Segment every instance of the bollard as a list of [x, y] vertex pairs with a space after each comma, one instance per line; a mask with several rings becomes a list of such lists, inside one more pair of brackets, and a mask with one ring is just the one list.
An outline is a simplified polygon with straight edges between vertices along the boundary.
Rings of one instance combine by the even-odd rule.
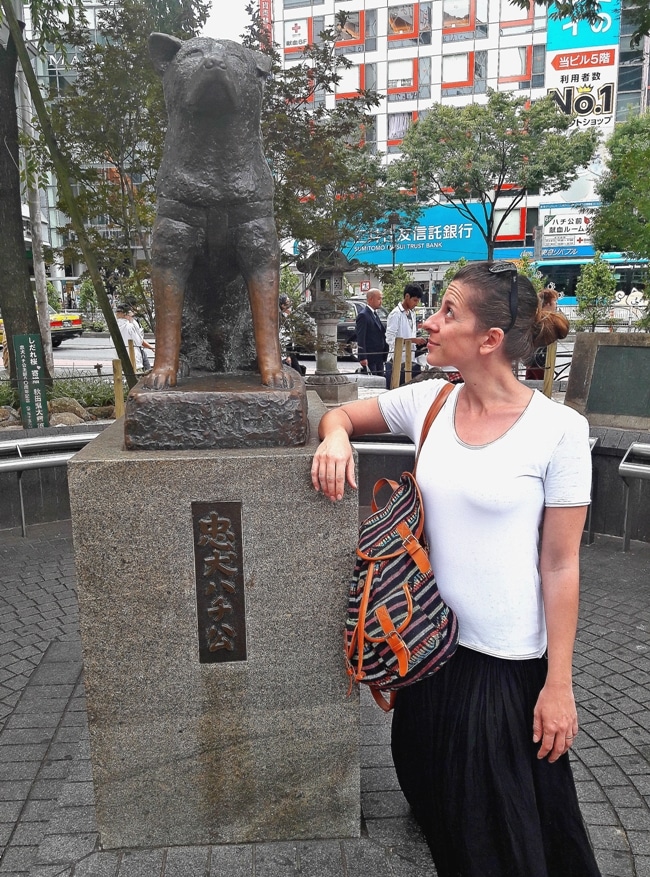
[[125, 412], [123, 385], [123, 375], [121, 363], [119, 359], [112, 360], [113, 370], [114, 393], [115, 399], [115, 419], [124, 416]]
[[543, 390], [544, 395], [551, 399], [552, 395], [557, 347], [557, 342], [554, 342], [547, 346], [546, 353]]
[[399, 386], [400, 378], [402, 353], [403, 349], [403, 339], [398, 336], [395, 340], [395, 345], [393, 355], [393, 366], [390, 389], [393, 389]]

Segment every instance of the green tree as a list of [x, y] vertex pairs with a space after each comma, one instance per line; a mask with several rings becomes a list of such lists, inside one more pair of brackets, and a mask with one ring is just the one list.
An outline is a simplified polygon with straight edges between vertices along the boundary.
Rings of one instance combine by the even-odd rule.
[[449, 285], [456, 273], [462, 268], [470, 262], [465, 257], [461, 257], [457, 262], [453, 263], [448, 267], [443, 276], [442, 287], [443, 293]]
[[647, 174], [650, 163], [650, 113], [646, 113], [619, 124], [607, 142], [607, 154], [605, 171], [597, 187], [602, 203], [592, 219], [592, 235], [595, 245], [602, 250], [624, 251], [642, 258], [650, 258], [650, 179]]
[[5, 47], [0, 43], [0, 157], [0, 262], [0, 307], [4, 323], [5, 342], [9, 355], [9, 371], [14, 381], [16, 373], [12, 340], [15, 335], [30, 334], [39, 334], [40, 330], [35, 301], [31, 286], [23, 230], [18, 117], [16, 99], [16, 81], [18, 54], [16, 42], [10, 32]]
[[435, 103], [424, 119], [415, 123], [405, 136], [402, 146], [402, 158], [390, 166], [390, 177], [399, 184], [410, 187], [416, 179], [419, 200], [454, 204], [463, 218], [476, 225], [486, 242], [488, 258], [492, 258], [495, 238], [511, 213], [518, 208], [528, 191], [542, 189], [548, 194], [566, 189], [577, 177], [578, 169], [588, 164], [596, 149], [598, 136], [594, 130], [567, 132], [573, 118], [562, 112], [550, 96], [533, 101], [514, 93], [489, 91], [487, 104], [471, 104], [459, 107]]
[[[6, 65], [0, 64], [0, 78], [4, 79], [0, 91], [0, 118], [18, 119], [15, 104], [11, 101], [5, 84], [13, 68], [14, 77], [16, 69], [15, 55], [20, 63], [31, 97], [41, 137], [45, 144], [58, 185], [60, 197], [65, 211], [69, 216], [98, 299], [129, 384], [135, 384], [135, 376], [105, 289], [102, 267], [96, 256], [78, 200], [73, 190], [74, 164], [65, 146], [66, 138], [58, 138], [52, 124], [51, 117], [30, 62], [30, 57], [13, 4], [13, 0], [0, 0], [1, 15], [9, 29], [11, 50]], [[34, 30], [38, 36], [35, 45], [36, 51], [43, 52], [48, 44], [65, 53], [70, 47], [84, 45], [87, 41], [84, 31], [86, 24], [83, 0], [72, 0], [65, 4], [58, 0], [30, 0], [28, 5]], [[157, 0], [152, 5], [160, 22], [166, 22], [171, 33], [175, 28], [185, 33], [195, 33], [207, 18], [207, 6], [205, 0]], [[14, 300], [20, 300], [23, 326], [31, 322], [29, 301], [24, 290], [19, 290], [10, 301], [10, 310], [14, 310]], [[0, 162], [0, 187], [4, 171]], [[29, 299], [35, 312], [31, 290]], [[13, 324], [9, 330], [15, 332], [18, 327]], [[0, 150], [6, 160], [5, 153], [9, 150]]]
[[391, 212], [398, 209], [408, 216], [418, 212], [409, 198], [399, 192], [398, 186], [387, 183], [385, 166], [364, 137], [372, 122], [370, 111], [379, 103], [375, 92], [363, 89], [354, 98], [337, 100], [334, 108], [327, 105], [326, 97], [334, 93], [343, 73], [352, 63], [335, 49], [338, 32], [346, 23], [346, 12], [337, 13], [335, 25], [322, 31], [311, 45], [305, 47], [299, 62], [282, 69], [278, 46], [271, 41], [257, 11], [250, 3], [247, 9], [252, 21], [243, 40], [244, 45], [265, 52], [273, 61], [272, 75], [266, 87], [262, 124], [265, 152], [274, 176], [275, 188], [275, 214], [279, 237], [297, 240], [299, 249], [294, 259], [304, 261], [309, 256], [311, 265], [327, 264], [332, 255], [362, 238]]
[[[148, 53], [148, 35], [154, 31], [172, 32], [181, 38], [191, 36], [202, 16], [188, 23], [163, 8], [136, 0], [121, 0], [111, 3], [99, 13], [96, 41], [88, 43], [76, 61], [77, 76], [73, 84], [54, 98], [52, 116], [54, 130], [58, 137], [65, 140], [73, 172], [80, 191], [78, 202], [104, 277], [110, 287], [118, 286], [126, 275], [130, 280], [130, 294], [136, 298], [138, 307], [151, 316], [150, 302], [141, 283], [150, 273], [149, 241], [155, 215], [155, 178], [162, 154], [166, 119], [161, 79], [154, 71]], [[68, 230], [67, 259], [82, 259], [77, 240]], [[202, 0], [197, 0], [189, 9], [203, 10]]]
[[582, 267], [576, 287], [577, 309], [580, 318], [576, 323], [577, 328], [585, 327], [594, 332], [597, 325], [608, 321], [610, 310], [615, 301], [616, 281], [614, 273], [598, 251], [593, 260]]
[[387, 275], [387, 279], [384, 281], [382, 290], [383, 294], [382, 306], [389, 312], [403, 299], [404, 291], [404, 287], [409, 283], [413, 281], [413, 276], [402, 264], [396, 266], [395, 271]]

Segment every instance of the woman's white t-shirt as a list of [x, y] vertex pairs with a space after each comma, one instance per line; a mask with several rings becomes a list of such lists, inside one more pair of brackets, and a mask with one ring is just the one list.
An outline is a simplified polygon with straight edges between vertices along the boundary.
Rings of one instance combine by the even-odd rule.
[[[457, 615], [461, 645], [495, 656], [514, 659], [541, 657], [546, 649], [546, 630], [539, 572], [540, 527], [545, 507], [580, 506], [590, 503], [591, 463], [588, 422], [581, 415], [535, 391], [528, 406], [513, 426], [498, 439], [481, 446], [468, 446], [457, 437], [454, 422], [460, 385], [453, 390], [433, 424], [418, 462], [417, 480], [422, 492], [425, 514], [425, 528], [440, 594]], [[391, 431], [406, 434], [417, 444], [426, 414], [445, 381], [429, 380], [407, 385], [378, 397], [379, 407]]]

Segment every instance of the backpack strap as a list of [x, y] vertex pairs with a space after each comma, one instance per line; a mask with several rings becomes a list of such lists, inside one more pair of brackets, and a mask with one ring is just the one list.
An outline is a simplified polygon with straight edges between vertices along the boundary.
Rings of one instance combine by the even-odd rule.
[[442, 408], [447, 398], [454, 388], [454, 384], [447, 383], [439, 392], [433, 402], [428, 412], [423, 424], [418, 447], [413, 468], [413, 474], [415, 474], [421, 450], [426, 439], [433, 422]]

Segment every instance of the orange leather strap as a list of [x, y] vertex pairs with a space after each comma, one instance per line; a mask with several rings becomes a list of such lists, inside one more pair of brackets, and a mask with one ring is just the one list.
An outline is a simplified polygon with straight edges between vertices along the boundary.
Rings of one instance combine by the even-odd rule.
[[413, 468], [413, 473], [415, 474], [421, 450], [426, 439], [429, 431], [433, 422], [442, 408], [448, 396], [454, 390], [454, 385], [448, 382], [440, 391], [437, 395], [428, 412], [422, 427], [419, 444]]

